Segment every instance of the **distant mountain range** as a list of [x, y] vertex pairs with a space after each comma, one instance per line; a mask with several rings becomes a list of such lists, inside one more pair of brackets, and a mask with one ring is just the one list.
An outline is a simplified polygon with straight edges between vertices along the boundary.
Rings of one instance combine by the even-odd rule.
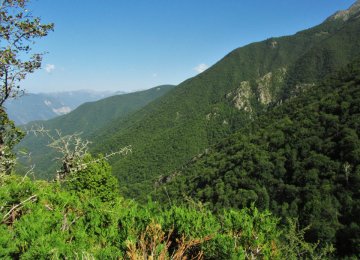
[[105, 92], [86, 90], [82, 90], [78, 91], [43, 93], [33, 94], [35, 93], [29, 93], [16, 99], [8, 100], [5, 105], [9, 116], [17, 125], [25, 124], [31, 121], [40, 120], [47, 120], [57, 116], [66, 114], [73, 110], [83, 103], [97, 100], [116, 94], [123, 94], [124, 92], [117, 93], [111, 92]]
[[[321, 24], [290, 36], [272, 38], [236, 49], [206, 71], [193, 78], [188, 79], [164, 95], [127, 116], [114, 118], [92, 132], [89, 137], [93, 142], [92, 153], [104, 153], [117, 150], [131, 144], [134, 152], [124, 158], [115, 158], [111, 161], [114, 173], [120, 180], [124, 194], [134, 198], [144, 198], [149, 193], [143, 191], [151, 189], [159, 176], [173, 171], [223, 138], [245, 127], [267, 109], [287, 100], [312, 87], [327, 75], [334, 73], [360, 54], [360, 30], [359, 7], [355, 4], [350, 11], [342, 11], [348, 15], [333, 15]], [[39, 155], [44, 154], [37, 145], [35, 150], [30, 146], [33, 156], [38, 153], [42, 163], [37, 162], [37, 166], [44, 165], [43, 172], [47, 171], [50, 161]], [[33, 143], [27, 136], [21, 144]], [[92, 123], [96, 125], [96, 119]]]
[[[83, 138], [90, 139], [94, 132], [98, 131], [112, 122], [120, 120], [130, 115], [170, 91], [175, 86], [169, 85], [162, 85], [146, 90], [126, 94], [116, 95], [92, 102], [88, 102], [81, 105], [76, 109], [70, 113], [45, 121], [33, 121], [21, 127], [28, 129], [42, 127], [51, 131], [58, 130], [64, 135], [77, 133], [81, 133]], [[48, 147], [50, 140], [43, 136], [28, 134], [18, 147], [26, 147], [31, 153], [31, 163], [35, 163], [38, 177], [45, 178], [51, 178], [54, 176], [47, 174], [50, 172], [55, 172], [55, 164], [52, 159], [56, 157], [55, 152]]]
[[131, 144], [134, 152], [124, 158], [117, 157], [111, 161], [114, 174], [119, 178], [123, 193], [131, 198], [146, 199], [150, 190], [154, 190], [159, 176], [174, 172], [197, 155], [202, 153], [210, 146], [214, 145], [228, 135], [246, 127], [260, 115], [266, 111], [312, 88], [326, 76], [335, 73], [360, 55], [360, 22], [358, 5], [354, 5], [346, 16], [333, 16], [317, 26], [297, 33], [291, 36], [272, 38], [236, 49], [206, 71], [181, 83], [165, 96], [155, 101], [126, 118], [113, 121], [93, 135], [93, 153], [104, 153], [110, 150], [115, 150]]
[[[175, 86], [160, 86], [147, 91], [111, 97], [97, 102], [85, 104], [67, 115], [39, 123], [52, 131], [59, 129], [65, 133], [82, 132], [84, 137], [92, 141], [90, 152], [95, 155], [116, 151], [128, 145], [132, 145], [132, 153], [125, 156], [116, 156], [109, 161], [114, 175], [118, 177], [122, 195], [143, 202], [151, 196], [163, 206], [188, 199], [205, 204], [198, 209], [210, 208], [221, 213], [223, 208], [243, 208], [254, 204], [261, 209], [269, 209], [286, 223], [288, 217], [297, 218], [301, 229], [307, 230], [293, 235], [293, 239], [304, 236], [307, 241], [320, 242], [321, 246], [334, 245], [337, 250], [335, 258], [350, 257], [359, 258], [360, 168], [360, 90], [360, 0], [347, 10], [338, 12], [319, 25], [290, 36], [271, 38], [236, 49], [206, 71]], [[29, 149], [39, 178], [54, 178], [56, 167], [51, 159], [55, 157], [47, 146], [48, 140], [28, 135], [19, 146]], [[33, 127], [33, 122], [25, 127]]]

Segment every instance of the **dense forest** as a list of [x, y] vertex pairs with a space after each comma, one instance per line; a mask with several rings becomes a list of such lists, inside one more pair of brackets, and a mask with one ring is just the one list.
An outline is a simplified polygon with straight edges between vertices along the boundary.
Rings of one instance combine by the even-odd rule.
[[[209, 146], [215, 144], [228, 135], [244, 127], [272, 104], [291, 97], [301, 90], [318, 82], [327, 75], [335, 72], [350, 62], [356, 55], [360, 55], [360, 20], [356, 13], [346, 20], [330, 18], [319, 25], [290, 36], [276, 37], [250, 44], [232, 51], [208, 70], [192, 78], [186, 80], [161, 97], [154, 99], [146, 105], [126, 116], [117, 117], [111, 113], [93, 112], [94, 116], [111, 117], [110, 121], [98, 128], [96, 118], [89, 128], [95, 130], [86, 136], [87, 129], [82, 130], [71, 126], [70, 122], [81, 122], [78, 115], [74, 121], [72, 117], [80, 111], [65, 116], [55, 124], [44, 122], [44, 126], [54, 130], [65, 125], [77, 131], [83, 131], [86, 138], [93, 142], [91, 152], [95, 154], [115, 151], [129, 145], [133, 146], [133, 153], [125, 157], [115, 157], [110, 160], [114, 175], [118, 177], [122, 192], [125, 196], [146, 202], [147, 190], [153, 190], [153, 184], [160, 176], [173, 171], [201, 152]], [[29, 134], [20, 145], [32, 153], [32, 163], [37, 165], [38, 176], [52, 178], [55, 174], [47, 169], [54, 169], [52, 158], [45, 145], [35, 145], [40, 139]], [[98, 103], [92, 104], [95, 111]]]
[[202, 257], [213, 259], [269, 258], [273, 259], [312, 258], [330, 257], [336, 247], [335, 255], [339, 257], [354, 257], [359, 255], [359, 208], [360, 174], [359, 170], [360, 150], [360, 109], [360, 62], [358, 61], [313, 87], [279, 105], [272, 107], [247, 127], [227, 138], [197, 157], [173, 174], [159, 180], [156, 200], [141, 204], [122, 198], [119, 194], [117, 179], [111, 174], [111, 167], [103, 158], [94, 159], [88, 154], [82, 155], [80, 163], [85, 163], [87, 167], [69, 173], [63, 180], [54, 182], [32, 181], [27, 177], [1, 175], [2, 222], [1, 227], [1, 256], [14, 258], [71, 257], [121, 257], [135, 259], [149, 255], [156, 257]]
[[5, 259], [95, 259], [171, 259], [249, 259], [254, 258], [277, 259], [292, 259], [300, 257], [317, 258], [328, 255], [333, 251], [331, 246], [322, 246], [305, 242], [304, 231], [299, 229], [296, 220], [292, 221], [285, 227], [279, 225], [279, 220], [268, 211], [260, 211], [253, 206], [239, 210], [232, 209], [219, 211], [217, 215], [199, 203], [192, 202], [184, 203], [164, 208], [161, 204], [149, 201], [146, 205], [140, 205], [130, 200], [119, 197], [117, 179], [111, 175], [111, 170], [108, 164], [102, 160], [95, 162], [87, 155], [84, 160], [91, 163], [86, 169], [69, 175], [63, 182], [32, 181], [28, 178], [15, 175], [0, 175], [0, 219], [0, 258]]
[[[45, 36], [55, 28], [53, 24], [40, 23], [40, 19], [25, 16], [27, 0], [6, 0], [0, 3], [0, 38], [6, 45], [0, 47], [0, 257], [6, 259], [243, 259], [360, 259], [360, 61], [360, 2], [355, 3], [343, 16], [334, 15], [318, 26], [290, 36], [273, 38], [236, 49], [206, 71], [176, 86], [160, 86], [149, 90], [109, 98], [81, 106], [70, 114], [44, 122], [45, 126], [36, 127], [37, 121], [19, 129], [9, 117], [3, 105], [10, 97], [18, 97], [21, 91], [17, 83], [41, 66], [42, 54], [29, 55], [34, 40]], [[26, 166], [26, 160], [18, 160], [21, 153], [35, 160], [39, 168]]]
[[163, 178], [163, 181], [172, 180], [159, 190], [165, 202], [168, 195], [174, 201], [182, 201], [185, 195], [204, 203], [215, 211], [225, 208], [240, 208], [249, 207], [253, 202], [260, 209], [270, 209], [276, 216], [298, 218], [302, 227], [311, 225], [305, 236], [308, 241], [320, 241], [332, 243], [336, 246], [340, 255], [359, 255], [360, 224], [358, 217], [360, 213], [360, 91], [360, 62], [356, 61], [335, 76], [330, 77], [320, 84], [278, 106], [271, 109], [247, 128], [227, 138], [204, 153], [197, 156], [188, 164], [172, 175]]

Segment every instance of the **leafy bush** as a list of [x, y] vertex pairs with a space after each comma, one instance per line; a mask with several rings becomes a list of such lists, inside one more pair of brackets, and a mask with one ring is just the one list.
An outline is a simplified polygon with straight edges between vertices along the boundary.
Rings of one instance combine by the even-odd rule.
[[[275, 218], [267, 211], [261, 212], [252, 206], [250, 209], [222, 211], [221, 214], [214, 214], [202, 206], [190, 204], [162, 209], [157, 203], [152, 203], [142, 206], [117, 196], [111, 201], [104, 201], [100, 191], [99, 196], [92, 192], [75, 192], [55, 182], [33, 181], [26, 177], [4, 175], [0, 178], [0, 190], [0, 258], [19, 258], [30, 259], [53, 258], [124, 258], [137, 259], [151, 256], [157, 259], [179, 259], [183, 257], [193, 258], [222, 259], [249, 259], [253, 257], [262, 258], [281, 259], [282, 253], [280, 249], [287, 246], [281, 238], [281, 231], [279, 227], [279, 220]], [[290, 248], [296, 249], [296, 245]]]

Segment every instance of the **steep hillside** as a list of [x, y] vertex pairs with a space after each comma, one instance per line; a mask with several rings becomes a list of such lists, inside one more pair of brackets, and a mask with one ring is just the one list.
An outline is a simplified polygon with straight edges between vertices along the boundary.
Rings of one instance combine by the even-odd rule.
[[8, 100], [5, 105], [9, 117], [18, 125], [25, 124], [31, 121], [40, 120], [47, 120], [62, 115], [66, 114], [73, 110], [83, 103], [97, 100], [116, 94], [111, 92], [99, 92], [82, 90], [84, 91], [77, 91], [46, 93], [33, 94], [33, 93], [26, 94], [20, 98], [16, 99]]
[[291, 217], [299, 218], [302, 228], [311, 225], [305, 236], [310, 241], [329, 242], [335, 244], [340, 256], [359, 256], [360, 222], [358, 217], [360, 212], [360, 64], [360, 60], [353, 64], [336, 76], [264, 114], [247, 129], [240, 131], [194, 158], [188, 165], [159, 181], [167, 184], [159, 189], [160, 200], [169, 201], [184, 200], [184, 195], [207, 204], [215, 211], [225, 208], [241, 208], [249, 206], [253, 203], [259, 208], [271, 210], [284, 219]]
[[211, 68], [196, 77], [185, 81], [164, 97], [155, 101], [124, 120], [115, 121], [93, 135], [93, 140], [102, 140], [95, 143], [92, 151], [101, 153], [131, 144], [134, 152], [125, 158], [114, 158], [112, 162], [114, 174], [118, 176], [124, 193], [131, 197], [143, 197], [147, 195], [143, 192], [152, 189], [158, 176], [172, 171], [209, 146], [232, 132], [245, 126], [268, 107], [311, 87], [326, 75], [347, 64], [355, 55], [360, 54], [360, 21], [357, 16], [358, 10], [347, 19], [330, 18], [320, 25], [291, 36], [273, 38], [234, 50]]
[[[38, 126], [42, 126], [46, 129], [51, 131], [60, 130], [63, 135], [73, 134], [81, 132], [85, 139], [95, 131], [102, 128], [107, 124], [115, 120], [119, 120], [136, 111], [156, 99], [165, 94], [174, 87], [170, 85], [163, 85], [148, 90], [113, 96], [94, 102], [87, 102], [68, 114], [46, 121], [42, 121], [32, 122], [24, 126], [25, 129], [37, 128]], [[54, 160], [55, 156], [54, 152], [46, 145], [51, 141], [46, 137], [39, 135], [28, 134], [18, 146], [18, 149], [26, 148], [31, 154], [31, 163], [36, 164], [38, 177], [49, 178], [54, 177], [49, 175], [50, 168], [54, 174]], [[22, 163], [27, 164], [23, 159]]]

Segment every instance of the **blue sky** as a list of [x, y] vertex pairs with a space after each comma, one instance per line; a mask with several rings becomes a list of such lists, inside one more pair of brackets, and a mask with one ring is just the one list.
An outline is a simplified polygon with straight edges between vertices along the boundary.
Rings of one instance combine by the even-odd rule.
[[59, 0], [32, 0], [29, 8], [34, 15], [42, 17], [43, 22], [55, 22], [55, 30], [47, 37], [37, 42], [34, 49], [48, 52], [44, 58], [43, 69], [29, 76], [22, 84], [28, 92], [47, 92], [83, 89], [126, 91], [145, 89], [163, 84], [178, 84], [190, 77], [194, 76], [206, 68], [214, 64], [232, 50], [252, 42], [275, 36], [289, 35], [318, 24], [336, 11], [348, 8], [356, 0], [202, 0]]

